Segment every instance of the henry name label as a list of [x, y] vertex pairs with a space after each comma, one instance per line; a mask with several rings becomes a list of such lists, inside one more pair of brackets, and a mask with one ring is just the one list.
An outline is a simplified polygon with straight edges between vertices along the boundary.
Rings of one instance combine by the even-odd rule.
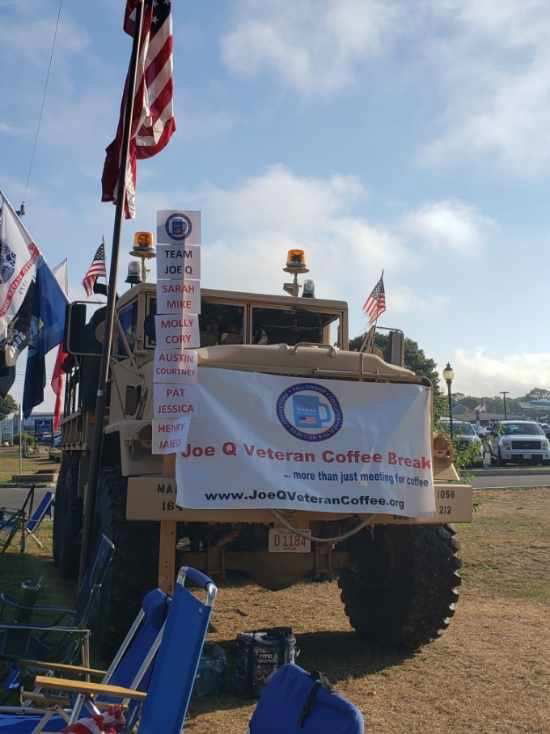
[[158, 418], [190, 416], [197, 415], [199, 406], [200, 388], [198, 385], [185, 385], [154, 383], [154, 417]]
[[200, 279], [201, 275], [200, 258], [200, 246], [190, 246], [181, 244], [180, 246], [170, 245], [157, 245], [157, 280], [170, 280], [181, 281], [185, 279]]
[[156, 339], [156, 343], [158, 351], [165, 350], [180, 350], [188, 348], [196, 348], [200, 346], [200, 338], [198, 322], [198, 316], [185, 314], [178, 316], [159, 315], [155, 316]]
[[157, 314], [179, 315], [184, 312], [195, 314], [200, 314], [201, 310], [200, 280], [186, 280], [173, 282], [171, 281], [164, 282], [160, 281], [157, 284]]
[[157, 243], [170, 244], [185, 244], [201, 245], [201, 212], [192, 210], [159, 210], [157, 213]]
[[168, 418], [162, 419], [153, 419], [152, 424], [152, 454], [170, 454], [178, 452], [186, 445], [191, 418], [189, 417], [181, 417], [183, 418], [173, 419]]
[[198, 382], [198, 355], [196, 350], [190, 349], [182, 351], [161, 350], [157, 348], [155, 351], [153, 379], [154, 383], [164, 383], [193, 384]]

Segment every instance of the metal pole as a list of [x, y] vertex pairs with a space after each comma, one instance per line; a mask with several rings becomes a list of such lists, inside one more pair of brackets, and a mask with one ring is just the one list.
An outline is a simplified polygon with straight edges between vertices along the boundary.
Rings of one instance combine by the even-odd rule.
[[506, 395], [509, 394], [509, 391], [501, 391], [501, 395], [503, 396], [504, 410], [504, 418], [506, 421], [507, 417], [507, 410], [506, 399]]
[[22, 475], [23, 473], [23, 460], [22, 437], [22, 405], [20, 401], [19, 408], [19, 474]]
[[103, 434], [106, 403], [106, 394], [115, 320], [116, 288], [121, 230], [126, 190], [126, 177], [133, 112], [135, 90], [143, 14], [143, 0], [140, 0], [136, 10], [136, 29], [134, 38], [126, 92], [126, 105], [124, 115], [124, 124], [117, 192], [116, 210], [113, 231], [113, 237], [105, 322], [106, 327], [99, 373], [93, 442], [91, 446], [88, 481], [84, 497], [82, 543], [80, 559], [79, 578], [82, 579], [86, 571], [92, 537], [93, 519], [103, 444]]
[[454, 439], [453, 422], [452, 405], [451, 386], [451, 380], [447, 381], [448, 393], [448, 405], [449, 409], [450, 427], [450, 433], [451, 441], [455, 440]]

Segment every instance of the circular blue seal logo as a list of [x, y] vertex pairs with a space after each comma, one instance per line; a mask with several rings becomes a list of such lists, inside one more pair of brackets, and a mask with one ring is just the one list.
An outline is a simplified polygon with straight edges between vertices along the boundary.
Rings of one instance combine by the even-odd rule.
[[335, 395], [326, 387], [313, 383], [298, 383], [286, 389], [282, 392], [277, 401], [276, 408], [278, 418], [284, 428], [293, 436], [303, 441], [323, 441], [332, 437], [341, 429], [343, 422], [343, 413], [339, 402]]
[[165, 224], [165, 230], [169, 237], [176, 240], [184, 240], [189, 237], [192, 231], [192, 223], [189, 217], [181, 213], [176, 213], [169, 216]]
[[16, 254], [8, 247], [7, 243], [0, 241], [0, 284], [7, 283], [12, 277], [15, 271], [16, 259]]

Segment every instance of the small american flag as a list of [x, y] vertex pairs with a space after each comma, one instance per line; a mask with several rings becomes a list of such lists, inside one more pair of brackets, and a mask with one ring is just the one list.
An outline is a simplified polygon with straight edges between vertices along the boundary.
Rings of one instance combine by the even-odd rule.
[[368, 322], [369, 326], [376, 322], [382, 313], [384, 313], [386, 309], [386, 303], [383, 279], [383, 273], [363, 306], [363, 312], [367, 315], [369, 320]]
[[98, 248], [82, 282], [84, 288], [88, 297], [93, 296], [93, 288], [96, 281], [100, 276], [106, 278], [105, 253], [105, 245], [103, 241]]
[[[137, 65], [136, 80], [130, 147], [126, 179], [125, 218], [135, 218], [135, 198], [137, 171], [137, 160], [153, 157], [166, 146], [176, 128], [173, 104], [173, 46], [171, 0], [144, 0], [142, 27]], [[102, 180], [102, 200], [116, 202], [118, 175], [120, 171], [124, 113], [128, 91], [128, 74], [121, 107], [121, 112], [115, 140], [108, 146]], [[125, 13], [124, 30], [132, 37], [136, 32], [136, 22], [137, 10], [140, 0], [127, 0]]]

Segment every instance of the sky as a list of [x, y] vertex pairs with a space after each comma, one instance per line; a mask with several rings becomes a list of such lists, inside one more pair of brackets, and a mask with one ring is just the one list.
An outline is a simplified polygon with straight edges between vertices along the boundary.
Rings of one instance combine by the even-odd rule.
[[[154, 229], [156, 209], [201, 209], [203, 228], [203, 287], [280, 293], [287, 249], [304, 248], [318, 297], [348, 300], [352, 337], [366, 327], [361, 306], [383, 269], [388, 307], [380, 324], [400, 328], [443, 367], [449, 360], [455, 371], [453, 390], [493, 396], [503, 389], [520, 396], [535, 386], [550, 388], [548, 172], [550, 168], [550, 5], [544, 0], [390, 0], [173, 0], [176, 132], [168, 147], [157, 157], [138, 164], [137, 219], [124, 224], [120, 282], [124, 281], [133, 232]], [[26, 183], [59, 0], [0, 0], [0, 62], [3, 105], [0, 109], [0, 187], [15, 205], [24, 199], [27, 211], [24, 221], [51, 266], [68, 256], [72, 298], [83, 298], [80, 281], [103, 234], [110, 252], [114, 207], [100, 203], [100, 181], [106, 145], [113, 139], [131, 42], [121, 29], [124, 0], [65, 0], [43, 118], [28, 189]]]

